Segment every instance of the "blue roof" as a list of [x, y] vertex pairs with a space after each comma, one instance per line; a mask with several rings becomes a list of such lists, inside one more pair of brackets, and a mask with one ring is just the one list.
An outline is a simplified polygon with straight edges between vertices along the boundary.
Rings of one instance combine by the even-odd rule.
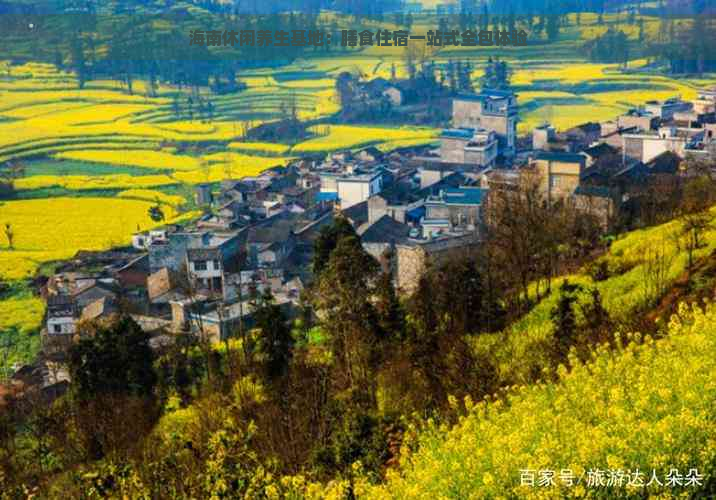
[[426, 211], [425, 206], [421, 206], [410, 210], [406, 212], [406, 219], [415, 221], [419, 222], [421, 218], [425, 216]]
[[447, 188], [443, 190], [443, 198], [446, 203], [451, 204], [460, 204], [464, 205], [469, 204], [473, 204], [477, 205], [482, 204], [483, 196], [486, 190], [479, 188], [469, 187], [471, 188]]
[[331, 201], [336, 201], [340, 198], [338, 198], [338, 193], [336, 192], [320, 192], [316, 194], [316, 202]]
[[444, 129], [441, 134], [441, 137], [447, 137], [465, 139], [472, 139], [474, 133], [474, 129], [464, 128], [457, 128], [453, 129]]
[[479, 93], [469, 94], [460, 94], [454, 99], [461, 100], [478, 101], [482, 101], [486, 99], [491, 97], [496, 98], [503, 98], [510, 97], [515, 95], [513, 90], [484, 89], [482, 89]]

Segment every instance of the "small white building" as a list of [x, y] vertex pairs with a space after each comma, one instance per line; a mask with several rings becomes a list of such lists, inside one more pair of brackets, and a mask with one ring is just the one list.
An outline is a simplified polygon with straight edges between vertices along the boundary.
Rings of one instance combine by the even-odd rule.
[[655, 133], [627, 134], [622, 134], [623, 146], [622, 148], [624, 157], [646, 163], [663, 153], [669, 151], [683, 157], [685, 153], [686, 146], [689, 141], [689, 132], [685, 130], [681, 130], [674, 127], [662, 127]]
[[79, 310], [73, 298], [68, 295], [50, 295], [47, 300], [46, 327], [48, 335], [73, 335], [76, 331], [76, 326], [79, 316]]
[[340, 208], [345, 209], [349, 207], [362, 202], [381, 191], [383, 187], [383, 171], [374, 171], [374, 172], [363, 174], [355, 174], [344, 177], [338, 179], [338, 196], [340, 203]]
[[146, 250], [154, 243], [165, 243], [167, 240], [167, 230], [163, 229], [156, 230], [152, 230], [147, 232], [136, 233], [132, 235], [132, 245], [135, 249], [142, 250]]
[[661, 101], [647, 101], [644, 105], [644, 111], [658, 117], [662, 120], [667, 121], [672, 119], [675, 112], [689, 111], [693, 105], [690, 102], [682, 101], [679, 96]]
[[383, 168], [379, 167], [371, 170], [364, 170], [359, 168], [355, 168], [349, 173], [341, 173], [327, 172], [321, 174], [321, 189], [320, 194], [325, 195], [335, 193], [338, 200], [340, 209], [343, 210], [366, 200], [370, 197], [382, 191], [387, 173]]

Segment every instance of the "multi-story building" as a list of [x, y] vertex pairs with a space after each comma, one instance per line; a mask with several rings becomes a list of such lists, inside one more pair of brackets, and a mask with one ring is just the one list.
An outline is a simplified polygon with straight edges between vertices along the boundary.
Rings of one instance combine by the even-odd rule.
[[582, 154], [554, 152], [539, 152], [533, 163], [539, 178], [541, 189], [549, 201], [554, 201], [571, 196], [579, 185], [581, 175], [585, 167], [586, 158]]
[[550, 142], [556, 140], [556, 131], [554, 127], [549, 124], [545, 124], [538, 126], [533, 129], [532, 136], [532, 145], [533, 149], [547, 150]]
[[425, 216], [421, 224], [423, 228], [423, 237], [430, 238], [440, 233], [458, 231], [476, 231], [481, 219], [481, 209], [486, 190], [476, 187], [443, 188], [437, 195], [428, 197], [425, 203]]
[[370, 197], [380, 192], [389, 181], [391, 176], [384, 168], [380, 167], [374, 168], [356, 168], [351, 172], [324, 172], [320, 174], [321, 184], [321, 189], [319, 195], [326, 196], [335, 193], [340, 209], [344, 210], [350, 207], [366, 200]]
[[441, 135], [441, 140], [440, 155], [443, 162], [473, 165], [476, 167], [490, 167], [494, 164], [498, 154], [498, 141], [495, 132], [483, 129], [448, 129], [443, 131]]
[[716, 112], [716, 86], [714, 86], [709, 88], [698, 91], [696, 100], [692, 101], [694, 110], [698, 113], [711, 113]]
[[225, 293], [224, 281], [226, 274], [238, 271], [240, 263], [240, 254], [242, 249], [239, 234], [225, 234], [203, 233], [201, 238], [192, 242], [186, 251], [186, 267], [188, 275], [197, 288], [221, 295]]
[[635, 128], [639, 130], [644, 130], [646, 131], [656, 129], [659, 124], [659, 117], [647, 111], [638, 109], [633, 109], [617, 118], [617, 125], [618, 129], [626, 129]]
[[48, 335], [71, 335], [75, 333], [80, 311], [73, 297], [68, 295], [50, 295], [47, 300], [46, 323], [46, 330]]
[[452, 126], [458, 128], [484, 129], [495, 132], [498, 140], [498, 153], [510, 158], [515, 154], [516, 128], [518, 116], [517, 96], [511, 90], [497, 90], [487, 89], [477, 94], [461, 95], [452, 100]]
[[634, 160], [646, 163], [666, 151], [670, 151], [683, 157], [686, 146], [689, 141], [689, 132], [675, 127], [662, 127], [657, 131], [628, 134], [622, 134], [623, 145], [622, 149], [625, 160]]

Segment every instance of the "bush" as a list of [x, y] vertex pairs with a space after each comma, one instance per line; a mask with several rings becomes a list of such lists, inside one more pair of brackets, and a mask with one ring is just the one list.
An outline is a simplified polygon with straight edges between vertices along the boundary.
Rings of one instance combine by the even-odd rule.
[[586, 265], [583, 272], [589, 276], [593, 281], [597, 282], [606, 280], [610, 277], [609, 262], [605, 259], [598, 259]]

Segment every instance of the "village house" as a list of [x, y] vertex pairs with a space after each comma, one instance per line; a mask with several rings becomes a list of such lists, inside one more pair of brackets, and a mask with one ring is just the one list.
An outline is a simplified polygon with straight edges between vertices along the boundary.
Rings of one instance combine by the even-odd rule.
[[375, 78], [368, 81], [359, 83], [359, 88], [362, 93], [361, 98], [367, 102], [377, 102], [379, 105], [382, 100], [388, 103], [392, 106], [401, 106], [404, 102], [403, 91], [395, 84], [383, 78]]
[[643, 109], [633, 109], [621, 115], [617, 118], [617, 127], [620, 129], [626, 129], [635, 128], [639, 130], [656, 130], [660, 123], [660, 117]]
[[204, 233], [186, 249], [186, 266], [187, 272], [194, 286], [211, 294], [224, 295], [224, 277], [226, 273], [235, 272], [240, 268], [241, 260], [242, 241], [238, 234], [224, 234]]
[[669, 126], [670, 127], [660, 127], [658, 131], [644, 131], [639, 133], [627, 134], [622, 134], [624, 161], [631, 160], [639, 161], [644, 163], [648, 162], [665, 151], [669, 151], [683, 157], [688, 143], [692, 141], [690, 131]]
[[503, 90], [485, 89], [481, 93], [461, 95], [452, 100], [452, 126], [456, 128], [481, 129], [494, 132], [498, 140], [498, 153], [506, 157], [514, 156], [516, 149], [516, 127], [518, 119], [518, 113], [517, 96], [510, 90]]
[[153, 243], [157, 242], [162, 243], [167, 241], [168, 229], [156, 229], [145, 232], [134, 233], [132, 236], [132, 246], [138, 250], [147, 250]]
[[458, 236], [446, 236], [430, 240], [409, 240], [403, 243], [396, 244], [393, 258], [394, 280], [397, 291], [402, 294], [409, 295], [416, 290], [420, 279], [427, 268], [431, 264], [439, 264], [453, 258], [473, 253], [479, 244], [478, 236], [475, 232]]
[[[253, 313], [255, 309], [253, 300], [241, 300], [230, 303], [208, 300], [204, 297], [171, 301], [172, 311], [171, 329], [176, 332], [189, 332], [210, 343], [216, 343], [224, 341], [230, 337], [238, 337], [242, 331], [248, 331], [253, 325]], [[298, 297], [291, 299], [288, 294], [281, 293], [274, 296], [275, 303], [291, 316]]]
[[203, 183], [195, 185], [195, 201], [197, 205], [202, 206], [211, 205], [213, 198], [212, 185], [208, 183]]
[[533, 165], [539, 177], [541, 189], [548, 201], [552, 202], [559, 199], [563, 199], [573, 194], [580, 182], [580, 178], [585, 167], [586, 160], [584, 156], [580, 154], [557, 152], [539, 152], [534, 160]]
[[571, 197], [574, 208], [582, 213], [590, 215], [598, 222], [601, 228], [605, 232], [609, 230], [616, 219], [620, 206], [620, 192], [618, 188], [584, 184], [580, 184], [575, 190]]
[[80, 310], [74, 298], [68, 295], [52, 295], [47, 298], [46, 318], [45, 319], [46, 331], [48, 335], [73, 335], [76, 331], [76, 324], [80, 315]]
[[246, 246], [248, 264], [251, 268], [282, 267], [287, 259], [289, 259], [296, 245], [295, 222], [293, 218], [281, 218], [270, 224], [249, 228]]
[[369, 212], [368, 205], [371, 200], [379, 198], [380, 194], [372, 197], [367, 200], [352, 206], [340, 212], [342, 216], [350, 222], [353, 227], [357, 229], [369, 221]]
[[627, 128], [619, 128], [617, 121], [613, 121], [600, 122], [600, 136], [597, 142], [608, 144], [613, 147], [621, 149], [624, 142], [622, 136], [624, 134], [629, 134], [638, 133], [640, 129], [636, 126], [632, 126]]
[[424, 238], [433, 238], [438, 235], [446, 233], [467, 232], [477, 231], [481, 221], [481, 211], [486, 191], [478, 187], [466, 187], [441, 189], [437, 195], [428, 197], [425, 203], [425, 216], [421, 222], [422, 229]]
[[460, 128], [443, 130], [440, 137], [440, 159], [444, 162], [474, 166], [476, 168], [492, 166], [495, 162], [498, 154], [498, 145], [497, 136], [494, 131], [490, 131], [483, 129]]
[[366, 200], [371, 196], [380, 192], [390, 182], [391, 177], [385, 169], [381, 167], [371, 169], [365, 168], [356, 168], [350, 173], [323, 172], [320, 174], [321, 182], [321, 190], [319, 195], [323, 195], [324, 193], [334, 195], [339, 205], [340, 209], [345, 209]]
[[113, 317], [117, 315], [120, 311], [119, 303], [115, 297], [102, 297], [89, 303], [83, 308], [80, 317], [80, 321], [96, 321]]
[[409, 238], [411, 231], [411, 227], [397, 221], [388, 215], [384, 215], [376, 221], [358, 230], [362, 246], [366, 251], [380, 262], [383, 258], [391, 252], [395, 245], [405, 242]]
[[547, 123], [535, 127], [532, 132], [532, 148], [538, 150], [549, 150], [549, 143], [556, 141], [556, 131], [554, 127]]
[[692, 101], [692, 107], [694, 112], [700, 114], [716, 113], [716, 86], [706, 89], [702, 89], [698, 91], [696, 99]]
[[188, 291], [182, 288], [188, 288], [188, 283], [183, 287], [181, 277], [176, 273], [167, 268], [162, 268], [149, 276], [146, 283], [149, 306], [149, 312], [161, 316], [165, 315], [169, 312], [169, 305], [172, 300], [177, 300], [185, 297]]
[[121, 287], [125, 289], [143, 287], [146, 285], [146, 280], [149, 275], [149, 259], [148, 254], [144, 253], [127, 262], [114, 269], [110, 269]]
[[606, 162], [614, 162], [618, 164], [614, 165], [617, 169], [621, 166], [622, 159], [618, 149], [606, 143], [598, 143], [585, 149], [579, 153], [585, 157], [586, 161], [585, 168], [588, 169], [593, 166], [597, 166]]
[[644, 111], [657, 117], [664, 122], [672, 119], [675, 112], [687, 111], [691, 109], [691, 103], [681, 100], [680, 97], [674, 97], [662, 101], [652, 100], [646, 102], [643, 107]]

